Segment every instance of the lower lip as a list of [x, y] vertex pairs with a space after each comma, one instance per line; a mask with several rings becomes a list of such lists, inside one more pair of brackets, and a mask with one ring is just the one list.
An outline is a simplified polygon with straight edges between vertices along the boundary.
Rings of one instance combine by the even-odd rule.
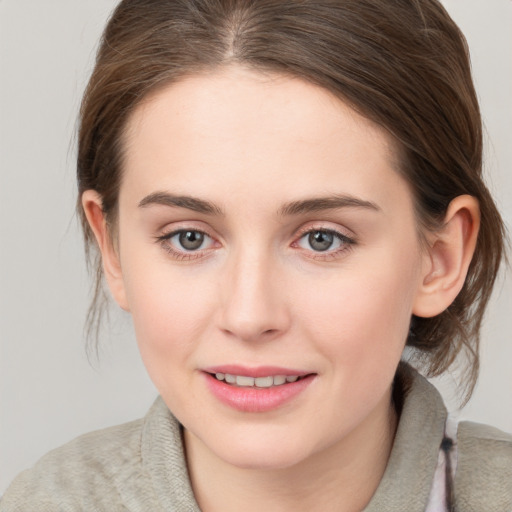
[[291, 401], [304, 391], [311, 383], [314, 379], [315, 375], [309, 375], [294, 382], [268, 388], [240, 387], [220, 381], [210, 374], [204, 373], [209, 390], [223, 403], [241, 412], [248, 412], [259, 413], [271, 411], [278, 408]]

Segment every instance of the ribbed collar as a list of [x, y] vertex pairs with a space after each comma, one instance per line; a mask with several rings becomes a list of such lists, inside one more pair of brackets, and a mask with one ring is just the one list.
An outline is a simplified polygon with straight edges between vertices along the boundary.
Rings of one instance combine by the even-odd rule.
[[[442, 441], [447, 413], [440, 395], [434, 386], [416, 372], [406, 367], [403, 374], [396, 379], [405, 379], [410, 383], [403, 399], [403, 404], [396, 435], [390, 457], [383, 477], [373, 497], [363, 512], [424, 512], [427, 502], [437, 462], [439, 447]], [[168, 409], [163, 400], [159, 396], [145, 418], [141, 442], [141, 451], [144, 467], [150, 476], [156, 496], [161, 500], [163, 510], [186, 512], [200, 512], [192, 490], [185, 460], [183, 441], [180, 425]]]
[[146, 416], [142, 432], [141, 447], [142, 462], [145, 470], [149, 473], [154, 489], [155, 494], [161, 502], [163, 510], [171, 512], [201, 512], [193, 494], [186, 464], [181, 426], [177, 420], [171, 413], [161, 397], [158, 397]]
[[443, 438], [447, 412], [438, 390], [423, 377], [409, 367], [403, 367], [397, 378], [410, 382], [404, 396], [403, 406], [392, 450], [382, 479], [370, 502], [363, 512], [424, 512], [428, 502], [431, 487], [438, 459], [439, 449]]

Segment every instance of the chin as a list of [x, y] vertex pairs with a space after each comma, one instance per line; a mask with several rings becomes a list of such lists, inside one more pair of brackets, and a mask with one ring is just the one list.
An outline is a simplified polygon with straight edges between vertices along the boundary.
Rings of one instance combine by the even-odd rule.
[[220, 458], [225, 462], [240, 469], [257, 470], [278, 470], [292, 467], [302, 462], [312, 454], [307, 451], [304, 441], [295, 440], [288, 436], [286, 440], [279, 436], [260, 436], [255, 435], [239, 439], [230, 438], [221, 443], [215, 442], [216, 446], [211, 446], [211, 450]]
[[241, 469], [252, 470], [260, 470], [267, 471], [287, 469], [297, 465], [305, 459], [298, 452], [292, 453], [269, 451], [263, 454], [261, 450], [256, 453], [251, 453], [251, 451], [245, 451], [245, 453], [230, 453], [225, 456], [220, 455], [226, 463]]

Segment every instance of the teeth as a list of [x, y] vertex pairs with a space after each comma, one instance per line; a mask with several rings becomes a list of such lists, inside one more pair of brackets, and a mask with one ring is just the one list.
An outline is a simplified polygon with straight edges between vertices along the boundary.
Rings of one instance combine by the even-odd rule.
[[273, 380], [273, 384], [276, 385], [281, 385], [285, 383], [286, 381], [286, 377], [281, 375], [277, 376], [274, 376]]
[[287, 376], [281, 375], [262, 377], [255, 378], [247, 376], [242, 376], [220, 373], [221, 372], [215, 374], [216, 379], [222, 381], [242, 387], [247, 387], [268, 388], [274, 386], [279, 386], [288, 383], [296, 382], [299, 378], [298, 376]]
[[254, 386], [256, 380], [252, 377], [242, 376], [236, 376], [236, 384], [237, 386], [250, 387]]
[[255, 379], [255, 383], [256, 387], [260, 387], [264, 388], [267, 387], [267, 388], [272, 386], [273, 384], [273, 378], [274, 377], [271, 376], [267, 377], [263, 377], [257, 378]]

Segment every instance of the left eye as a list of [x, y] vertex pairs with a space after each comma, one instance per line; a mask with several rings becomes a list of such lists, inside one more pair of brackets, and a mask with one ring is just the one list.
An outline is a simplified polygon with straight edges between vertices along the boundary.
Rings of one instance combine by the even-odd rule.
[[180, 230], [165, 237], [169, 243], [181, 250], [188, 252], [196, 251], [208, 247], [212, 242], [212, 238], [200, 231], [194, 230]]
[[326, 230], [313, 230], [303, 235], [298, 242], [298, 245], [302, 248], [315, 251], [316, 252], [324, 252], [330, 250], [334, 250], [338, 249], [344, 245], [350, 243], [350, 240], [346, 237], [334, 231]]

